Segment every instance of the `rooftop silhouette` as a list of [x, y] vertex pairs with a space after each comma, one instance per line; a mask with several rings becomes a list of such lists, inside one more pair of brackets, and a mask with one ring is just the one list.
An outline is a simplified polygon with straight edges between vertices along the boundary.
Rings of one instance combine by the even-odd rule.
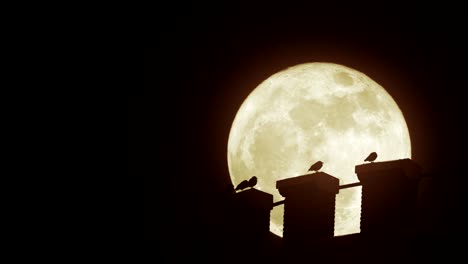
[[[218, 202], [219, 208], [218, 219], [214, 219], [208, 228], [217, 232], [209, 236], [212, 242], [207, 250], [226, 256], [224, 260], [214, 259], [223, 263], [245, 262], [250, 263], [296, 263], [315, 262], [338, 263], [413, 263], [432, 260], [432, 256], [445, 257], [440, 250], [441, 241], [453, 239], [440, 227], [447, 220], [433, 207], [434, 203], [441, 208], [450, 205], [449, 200], [436, 195], [438, 189], [447, 187], [441, 186], [433, 175], [422, 174], [420, 165], [409, 159], [356, 164], [355, 169], [359, 182], [339, 186], [338, 178], [324, 172], [310, 172], [300, 176], [277, 181], [276, 186], [280, 194], [284, 197], [283, 201], [273, 203], [273, 195], [254, 187], [257, 181], [256, 175], [242, 182], [235, 189], [232, 184], [228, 184], [223, 191]], [[360, 233], [334, 237], [334, 228], [336, 196], [339, 190], [362, 185], [362, 206], [360, 226]], [[270, 233], [270, 213], [273, 207], [284, 203], [284, 214], [283, 239]], [[205, 231], [201, 228], [198, 239], [204, 239]]]
[[[384, 263], [407, 262], [425, 259], [420, 249], [428, 246], [428, 239], [420, 230], [417, 224], [419, 208], [419, 184], [422, 178], [421, 167], [410, 159], [366, 163], [355, 166], [355, 170], [360, 182], [340, 186], [337, 178], [324, 172], [315, 172], [295, 177], [277, 181], [276, 187], [285, 200], [273, 204], [272, 195], [253, 188], [233, 194], [230, 220], [233, 225], [233, 242], [252, 246], [256, 249], [249, 253], [249, 259], [260, 261], [269, 256], [269, 261], [275, 263], [301, 263], [305, 260], [332, 263]], [[362, 185], [361, 233], [334, 237], [334, 220], [336, 196], [340, 189], [348, 188]], [[283, 237], [279, 246], [273, 247], [271, 243], [271, 233], [268, 235], [270, 211], [273, 207], [284, 203], [284, 218]], [[375, 160], [376, 155], [372, 156], [368, 161]]]

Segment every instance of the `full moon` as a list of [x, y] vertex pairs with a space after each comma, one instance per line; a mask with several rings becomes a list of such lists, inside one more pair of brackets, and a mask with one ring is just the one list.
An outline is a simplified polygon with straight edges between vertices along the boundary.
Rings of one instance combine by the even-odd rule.
[[[370, 152], [378, 152], [377, 161], [411, 158], [411, 146], [409, 132], [403, 115], [397, 104], [384, 88], [361, 72], [338, 64], [317, 62], [297, 65], [281, 71], [269, 77], [256, 87], [245, 100], [237, 112], [229, 134], [227, 159], [231, 179], [234, 185], [255, 175], [259, 179], [256, 188], [273, 195], [275, 201], [284, 200], [276, 188], [276, 181], [305, 174], [310, 166], [318, 160], [323, 161], [322, 171], [339, 178], [340, 185], [358, 182], [357, 176], [354, 171], [355, 165], [362, 164]], [[342, 189], [336, 197], [335, 216], [335, 236], [360, 232], [361, 187]], [[278, 236], [282, 236], [284, 206], [277, 206], [271, 211], [270, 222], [270, 231]]]

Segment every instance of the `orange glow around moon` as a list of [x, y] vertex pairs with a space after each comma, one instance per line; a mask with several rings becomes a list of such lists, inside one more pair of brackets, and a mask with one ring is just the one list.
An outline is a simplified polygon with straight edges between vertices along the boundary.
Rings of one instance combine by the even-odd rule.
[[[254, 175], [258, 177], [257, 189], [273, 194], [275, 202], [283, 199], [276, 188], [276, 181], [283, 179], [305, 174], [312, 163], [321, 160], [324, 164], [321, 170], [340, 179], [341, 185], [358, 181], [354, 171], [354, 166], [362, 163], [369, 153], [374, 151], [378, 153], [378, 161], [407, 158], [411, 158], [411, 146], [409, 132], [401, 110], [385, 89], [361, 72], [341, 65], [329, 63], [307, 63], [288, 68], [273, 75], [257, 86], [245, 100], [238, 111], [232, 125], [229, 136], [227, 157], [229, 170], [232, 182], [236, 185]], [[337, 197], [335, 213], [335, 235], [342, 235], [359, 232], [361, 188], [357, 187], [341, 190]], [[271, 212], [270, 231], [282, 237], [283, 206], [276, 206]]]

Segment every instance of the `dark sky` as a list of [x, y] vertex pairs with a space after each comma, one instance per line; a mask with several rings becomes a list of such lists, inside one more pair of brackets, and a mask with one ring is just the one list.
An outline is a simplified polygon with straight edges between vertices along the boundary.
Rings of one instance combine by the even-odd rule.
[[427, 172], [444, 173], [441, 177], [453, 177], [453, 172], [459, 171], [464, 161], [465, 131], [463, 126], [465, 97], [466, 59], [462, 16], [460, 7], [450, 6], [402, 7], [389, 6], [381, 3], [374, 6], [361, 6], [334, 4], [327, 6], [314, 5], [289, 7], [285, 6], [216, 6], [203, 6], [167, 9], [158, 12], [173, 14], [164, 18], [159, 14], [148, 17], [144, 47], [144, 87], [134, 91], [129, 100], [129, 175], [144, 178], [145, 235], [155, 239], [166, 222], [159, 222], [164, 214], [171, 216], [169, 222], [185, 223], [189, 226], [207, 227], [215, 216], [210, 207], [218, 192], [229, 182], [226, 155], [229, 130], [237, 110], [251, 90], [273, 73], [299, 63], [319, 61], [339, 63], [363, 72], [387, 89], [403, 111], [409, 127], [414, 158]]

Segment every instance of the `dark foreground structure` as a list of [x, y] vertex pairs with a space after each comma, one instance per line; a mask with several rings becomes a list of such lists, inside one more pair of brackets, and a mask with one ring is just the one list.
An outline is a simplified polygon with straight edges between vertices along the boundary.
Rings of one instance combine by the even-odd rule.
[[[355, 170], [362, 187], [361, 233], [337, 237], [333, 237], [334, 231], [335, 198], [340, 188], [338, 178], [323, 172], [318, 172], [283, 180], [277, 182], [277, 188], [285, 200], [283, 239], [273, 236], [269, 231], [270, 210], [274, 207], [272, 195], [253, 188], [231, 195], [229, 208], [230, 230], [228, 247], [232, 247], [232, 255], [223, 261], [231, 263], [245, 262], [252, 263], [422, 263], [435, 261], [452, 262], [459, 254], [458, 247], [453, 246], [453, 234], [437, 229], [437, 223], [424, 220], [432, 210], [426, 203], [429, 189], [420, 187], [427, 185], [427, 177], [421, 173], [421, 168], [409, 159], [398, 160], [357, 165]], [[248, 249], [236, 255], [236, 249], [240, 247]]]

